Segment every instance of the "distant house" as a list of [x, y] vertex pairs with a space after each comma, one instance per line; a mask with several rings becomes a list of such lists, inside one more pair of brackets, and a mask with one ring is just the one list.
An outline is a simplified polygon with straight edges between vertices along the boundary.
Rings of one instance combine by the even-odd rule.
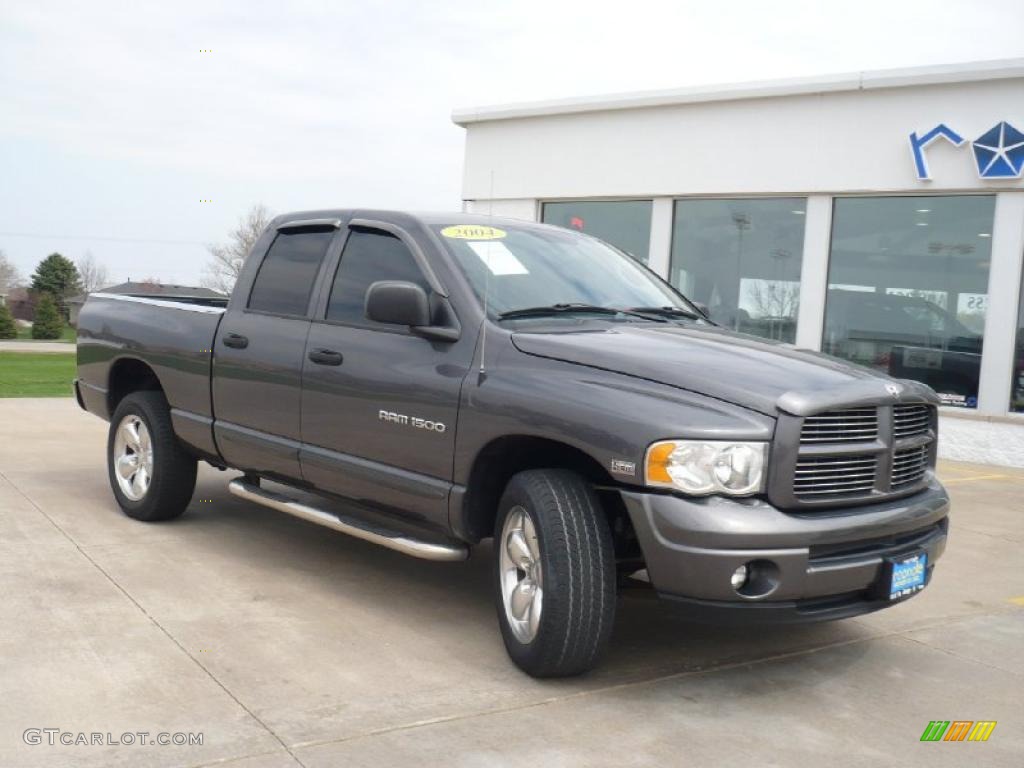
[[[153, 282], [135, 282], [131, 281], [101, 289], [95, 292], [145, 297], [149, 296], [188, 302], [194, 302], [198, 300], [218, 299], [227, 300], [226, 295], [208, 288], [157, 283]], [[77, 325], [78, 315], [89, 294], [82, 294], [68, 298], [65, 302], [68, 308], [70, 324]]]
[[4, 302], [9, 309], [13, 317], [17, 320], [30, 321], [34, 316], [34, 305], [27, 289], [21, 286], [10, 288], [5, 298]]

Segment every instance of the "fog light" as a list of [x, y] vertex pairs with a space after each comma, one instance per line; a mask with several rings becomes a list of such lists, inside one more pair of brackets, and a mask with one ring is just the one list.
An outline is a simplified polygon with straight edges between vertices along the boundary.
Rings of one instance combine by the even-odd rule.
[[748, 577], [748, 569], [746, 565], [741, 565], [733, 573], [730, 580], [732, 588], [737, 591], [740, 589], [746, 584]]

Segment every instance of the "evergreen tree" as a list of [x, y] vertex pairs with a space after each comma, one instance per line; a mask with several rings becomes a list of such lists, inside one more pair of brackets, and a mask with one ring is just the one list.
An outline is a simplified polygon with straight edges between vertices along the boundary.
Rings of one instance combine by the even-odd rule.
[[32, 329], [32, 338], [42, 340], [54, 340], [62, 338], [63, 323], [56, 303], [50, 293], [43, 293], [39, 298], [35, 311], [35, 317]]
[[13, 339], [17, 337], [17, 328], [9, 309], [5, 304], [0, 304], [0, 339]]
[[82, 291], [80, 275], [74, 263], [70, 260], [58, 253], [52, 253], [39, 263], [31, 279], [31, 289], [39, 294], [48, 293], [56, 302], [62, 317], [67, 318], [67, 310], [64, 303], [66, 299]]

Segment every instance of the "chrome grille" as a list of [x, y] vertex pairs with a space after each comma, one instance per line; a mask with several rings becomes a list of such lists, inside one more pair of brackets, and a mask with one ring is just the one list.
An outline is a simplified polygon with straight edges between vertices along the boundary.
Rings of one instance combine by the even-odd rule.
[[876, 407], [862, 407], [826, 412], [821, 414], [805, 417], [799, 441], [803, 444], [818, 443], [873, 441], [878, 437], [878, 415]]
[[930, 406], [919, 404], [899, 404], [894, 407], [893, 419], [894, 423], [894, 438], [900, 439], [928, 433], [930, 427], [932, 410]]
[[902, 402], [882, 402], [872, 406], [859, 405], [843, 408], [838, 407], [805, 416], [781, 414], [777, 422], [775, 440], [787, 449], [773, 466], [768, 496], [782, 508], [809, 508], [879, 502], [889, 497], [912, 493], [924, 487], [935, 461], [936, 409], [933, 404], [908, 399]]
[[812, 499], [819, 496], [869, 493], [874, 488], [878, 461], [877, 455], [871, 454], [858, 455], [834, 456], [827, 457], [803, 456], [797, 460], [793, 490], [796, 497]]
[[893, 489], [899, 489], [917, 483], [925, 474], [928, 464], [928, 446], [924, 445], [913, 448], [898, 450], [894, 453], [893, 459], [892, 482]]

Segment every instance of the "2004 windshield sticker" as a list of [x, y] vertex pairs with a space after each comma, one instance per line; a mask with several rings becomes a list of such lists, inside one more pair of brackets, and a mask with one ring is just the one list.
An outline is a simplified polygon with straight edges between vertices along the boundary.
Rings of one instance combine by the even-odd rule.
[[449, 226], [441, 230], [441, 235], [447, 238], [465, 240], [491, 240], [502, 239], [506, 237], [506, 231], [498, 228], [488, 226], [464, 224]]

